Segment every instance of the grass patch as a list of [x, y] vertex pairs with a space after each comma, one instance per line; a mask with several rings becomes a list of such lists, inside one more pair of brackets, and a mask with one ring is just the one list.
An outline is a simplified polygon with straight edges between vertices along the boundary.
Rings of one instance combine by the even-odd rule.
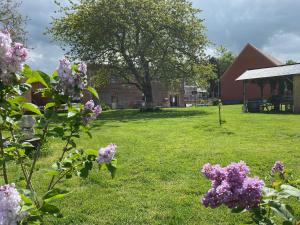
[[[233, 215], [224, 207], [212, 210], [204, 208], [199, 202], [201, 197], [207, 190], [210, 184], [199, 172], [202, 165], [208, 162], [225, 165], [233, 161], [243, 160], [250, 166], [252, 175], [266, 176], [275, 160], [281, 159], [287, 167], [294, 170], [296, 175], [300, 178], [300, 154], [299, 150], [300, 142], [300, 115], [266, 114], [249, 114], [242, 113], [241, 106], [222, 106], [222, 118], [227, 122], [220, 127], [218, 123], [218, 107], [210, 107], [175, 109], [164, 109], [158, 112], [141, 113], [137, 110], [124, 110], [103, 112], [92, 128], [93, 140], [85, 136], [77, 142], [78, 146], [85, 148], [98, 148], [114, 142], [118, 145], [118, 171], [115, 179], [111, 180], [108, 174], [93, 171], [90, 177], [85, 180], [75, 179], [62, 184], [67, 187], [74, 188], [74, 192], [66, 198], [56, 203], [62, 207], [65, 217], [61, 220], [49, 219], [48, 224], [175, 224], [238, 224], [245, 221], [240, 215]], [[50, 165], [55, 159], [55, 151], [59, 151], [60, 144], [54, 140], [51, 144], [56, 150], [43, 158], [39, 165]], [[46, 187], [46, 178], [41, 175], [35, 181], [41, 190]], [[299, 215], [300, 206], [297, 210]]]

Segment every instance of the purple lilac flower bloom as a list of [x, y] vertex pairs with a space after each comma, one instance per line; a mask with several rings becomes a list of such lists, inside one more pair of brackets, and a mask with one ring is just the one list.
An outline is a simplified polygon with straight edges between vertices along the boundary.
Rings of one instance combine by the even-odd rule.
[[85, 109], [92, 111], [93, 110], [95, 105], [93, 100], [89, 100], [89, 101], [85, 103]]
[[87, 65], [84, 63], [80, 63], [78, 67], [78, 71], [84, 74], [88, 73], [87, 72]]
[[264, 185], [263, 181], [256, 177], [254, 178], [246, 177], [250, 170], [248, 166], [242, 160], [238, 163], [233, 163], [223, 168], [219, 165], [205, 164], [202, 169], [202, 173], [209, 179], [212, 181], [212, 187], [205, 195], [202, 200], [203, 206], [214, 208], [219, 206], [223, 204], [230, 208], [240, 207], [248, 209], [258, 206], [261, 200], [262, 196], [262, 189]]
[[16, 225], [19, 220], [22, 219], [21, 216], [20, 209], [21, 211], [21, 205], [20, 207], [21, 202], [21, 198], [18, 192], [15, 187], [15, 184], [10, 184], [6, 185], [0, 186], [0, 225]]
[[281, 174], [284, 170], [284, 164], [280, 161], [276, 161], [273, 166], [272, 169], [272, 173], [280, 172]]
[[252, 178], [248, 177], [244, 180], [243, 186], [241, 190], [240, 198], [240, 205], [242, 208], [249, 209], [253, 208], [258, 206], [262, 198], [262, 190], [264, 186], [264, 182], [257, 177]]
[[242, 184], [245, 178], [247, 173], [250, 171], [247, 165], [242, 161], [238, 162], [240, 163], [232, 163], [226, 167], [225, 167], [227, 178], [226, 178], [228, 182], [235, 186], [240, 187]]
[[20, 43], [14, 43], [12, 46], [12, 41], [9, 33], [5, 31], [6, 32], [0, 32], [0, 78], [3, 83], [7, 85], [11, 83], [14, 73], [18, 73], [22, 71], [23, 67], [23, 64], [28, 57], [28, 52], [26, 48]]
[[3, 58], [10, 48], [11, 46], [12, 41], [10, 36], [9, 32], [5, 31], [4, 32], [0, 32], [0, 58]]
[[222, 204], [216, 192], [216, 189], [215, 188], [211, 188], [204, 196], [202, 199], [202, 204], [206, 207], [216, 208], [220, 206]]
[[86, 85], [87, 80], [86, 75], [86, 68], [85, 64], [80, 64], [78, 71], [78, 72], [72, 70], [70, 61], [67, 59], [63, 59], [58, 62], [60, 62], [59, 66], [57, 70], [58, 74], [58, 78], [59, 78], [57, 87], [56, 88], [62, 95], [69, 96], [74, 100], [79, 100], [83, 97], [82, 92]]
[[110, 163], [113, 159], [116, 152], [117, 145], [113, 144], [109, 144], [109, 145], [103, 148], [100, 148], [98, 152], [98, 156], [97, 159], [96, 159], [99, 164], [106, 163]]
[[100, 105], [95, 106], [95, 104], [93, 100], [89, 100], [89, 101], [85, 103], [85, 105], [83, 113], [84, 115], [83, 119], [85, 123], [88, 123], [94, 120], [96, 120], [99, 115], [102, 111], [102, 109]]

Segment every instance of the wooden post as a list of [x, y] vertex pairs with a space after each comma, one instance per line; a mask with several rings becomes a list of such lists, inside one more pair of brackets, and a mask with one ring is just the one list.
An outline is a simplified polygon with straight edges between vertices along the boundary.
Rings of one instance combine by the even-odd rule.
[[247, 102], [246, 97], [246, 89], [247, 81], [245, 80], [243, 80], [243, 111], [245, 112], [249, 111], [247, 109], [247, 103], [246, 100]]

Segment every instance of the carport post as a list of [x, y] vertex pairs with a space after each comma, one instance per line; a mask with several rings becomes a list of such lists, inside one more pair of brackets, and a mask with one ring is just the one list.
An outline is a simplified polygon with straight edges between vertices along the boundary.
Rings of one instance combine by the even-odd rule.
[[246, 89], [247, 83], [247, 81], [245, 80], [243, 80], [243, 112], [248, 112], [247, 105], [246, 95], [246, 91], [247, 87]]

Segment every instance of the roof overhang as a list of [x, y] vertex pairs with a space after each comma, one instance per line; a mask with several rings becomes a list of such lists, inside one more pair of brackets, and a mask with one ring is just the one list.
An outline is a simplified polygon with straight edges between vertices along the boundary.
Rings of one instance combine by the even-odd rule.
[[257, 69], [252, 70], [248, 70], [241, 75], [241, 76], [236, 79], [236, 81], [246, 80], [259, 79], [284, 76], [300, 75], [300, 64], [294, 64], [292, 65], [286, 65], [273, 67]]

